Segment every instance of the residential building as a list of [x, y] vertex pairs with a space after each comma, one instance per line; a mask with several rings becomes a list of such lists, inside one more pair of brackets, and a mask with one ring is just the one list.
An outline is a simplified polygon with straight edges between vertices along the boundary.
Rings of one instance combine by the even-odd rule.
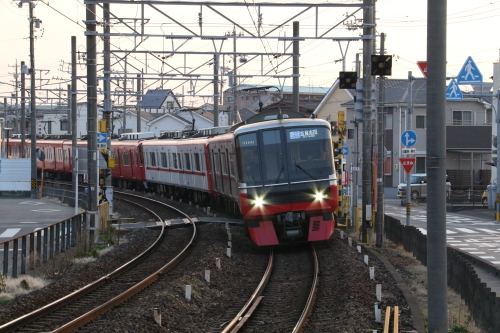
[[[447, 174], [454, 188], [482, 188], [490, 183], [491, 165], [491, 151], [492, 111], [491, 104], [487, 98], [474, 98], [464, 94], [464, 99], [460, 101], [447, 101], [445, 110], [446, 116], [446, 164]], [[384, 135], [385, 143], [384, 186], [393, 187], [406, 180], [404, 170], [400, 167], [399, 158], [404, 157], [401, 152], [404, 147], [400, 136], [407, 130], [413, 130], [417, 136], [417, 141], [413, 147], [415, 151], [416, 165], [411, 173], [420, 173], [425, 172], [427, 139], [426, 130], [428, 122], [433, 120], [433, 116], [427, 114], [426, 97], [426, 79], [416, 79], [412, 85], [406, 80], [385, 79], [385, 99], [379, 103], [384, 105]], [[349, 152], [346, 156], [346, 168], [348, 172], [352, 166], [361, 167], [362, 137], [362, 118], [354, 109], [355, 105], [354, 100], [355, 90], [345, 90], [339, 89], [337, 80], [313, 114], [319, 118], [329, 120], [334, 126], [338, 125], [338, 111], [345, 111], [346, 140], [344, 145]], [[408, 105], [413, 105], [412, 114], [408, 115]], [[379, 98], [377, 93], [374, 98]], [[409, 104], [411, 97], [413, 101]]]

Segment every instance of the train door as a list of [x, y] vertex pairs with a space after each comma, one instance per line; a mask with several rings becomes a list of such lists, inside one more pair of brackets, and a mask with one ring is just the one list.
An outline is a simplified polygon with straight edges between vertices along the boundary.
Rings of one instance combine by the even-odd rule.
[[[135, 169], [137, 170], [138, 174], [139, 175], [137, 175], [139, 179], [144, 180], [145, 178], [144, 154], [143, 147], [141, 143], [139, 143], [137, 149], [137, 166]], [[135, 151], [135, 146], [134, 149]]]
[[220, 174], [219, 167], [219, 156], [218, 152], [214, 148], [212, 151], [212, 168], [214, 184], [214, 190], [219, 193], [221, 192], [220, 183], [221, 183], [218, 175]]
[[225, 157], [223, 161], [225, 165], [224, 170], [224, 177], [226, 177], [226, 182], [227, 188], [225, 193], [229, 196], [231, 196], [232, 192], [231, 175], [230, 161], [230, 157], [228, 149], [226, 147], [225, 152]]

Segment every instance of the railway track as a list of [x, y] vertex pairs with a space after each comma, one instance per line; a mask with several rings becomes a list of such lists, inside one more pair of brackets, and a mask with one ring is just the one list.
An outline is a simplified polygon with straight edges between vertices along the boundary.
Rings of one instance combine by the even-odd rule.
[[[192, 231], [183, 235], [183, 247], [172, 247], [170, 242], [165, 241], [166, 235], [165, 221], [159, 216], [173, 210], [189, 220], [189, 217], [177, 209], [164, 203], [135, 195], [121, 193], [117, 195], [128, 203], [136, 205], [146, 210], [160, 222], [161, 231], [156, 241], [140, 255], [109, 274], [86, 286], [74, 292], [35, 311], [0, 326], [0, 332], [29, 332], [38, 331], [69, 332], [81, 326], [129, 298], [157, 280], [161, 274], [168, 271], [186, 255], [196, 236], [196, 225], [191, 221]], [[130, 199], [124, 199], [125, 194]]]
[[270, 251], [268, 266], [260, 283], [245, 305], [228, 325], [223, 328], [222, 333], [247, 332], [300, 332], [312, 308], [317, 290], [319, 266], [314, 246], [309, 245], [310, 249], [306, 249], [302, 247], [290, 250], [279, 249]]

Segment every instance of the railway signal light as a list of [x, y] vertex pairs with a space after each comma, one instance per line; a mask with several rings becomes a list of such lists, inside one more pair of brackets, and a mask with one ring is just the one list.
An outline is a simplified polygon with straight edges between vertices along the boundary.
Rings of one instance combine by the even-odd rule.
[[392, 75], [392, 56], [390, 55], [372, 55], [371, 58], [371, 75], [376, 76], [388, 76]]
[[339, 72], [339, 88], [342, 89], [354, 89], [356, 88], [357, 76], [357, 72]]

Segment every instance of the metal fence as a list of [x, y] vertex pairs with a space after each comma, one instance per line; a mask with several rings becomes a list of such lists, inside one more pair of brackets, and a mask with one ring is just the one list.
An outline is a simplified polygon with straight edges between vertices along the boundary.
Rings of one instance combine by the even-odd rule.
[[483, 190], [451, 190], [449, 197], [447, 199], [447, 205], [451, 211], [463, 209], [487, 208], [487, 204], [483, 206], [482, 200]]
[[22, 274], [26, 274], [28, 270], [32, 270], [51, 259], [57, 254], [64, 252], [69, 248], [75, 246], [83, 233], [85, 229], [85, 224], [87, 220], [87, 212], [83, 212], [70, 218], [53, 224], [25, 235], [0, 243], [0, 245], [3, 249], [3, 259], [0, 264], [4, 276], [7, 276], [10, 271], [13, 278], [17, 277], [19, 272]]
[[[72, 207], [76, 206], [75, 205], [75, 200], [76, 200], [74, 191], [71, 189], [67, 189], [62, 187], [48, 186], [44, 186], [42, 192], [42, 197], [52, 197], [58, 199], [62, 203]], [[80, 191], [78, 193], [78, 204], [79, 208], [86, 210], [88, 209], [88, 197], [87, 193]]]

